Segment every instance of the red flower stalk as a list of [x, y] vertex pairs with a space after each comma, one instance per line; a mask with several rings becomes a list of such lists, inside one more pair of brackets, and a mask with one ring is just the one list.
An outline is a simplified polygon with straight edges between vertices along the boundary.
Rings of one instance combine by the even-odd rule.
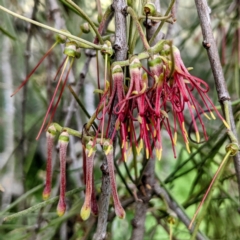
[[48, 129], [46, 134], [47, 142], [47, 158], [46, 175], [46, 182], [44, 190], [42, 195], [44, 200], [47, 200], [50, 196], [51, 192], [52, 174], [52, 151], [54, 143], [54, 139], [56, 135], [56, 130], [54, 126], [55, 125], [51, 125]]
[[142, 141], [144, 142], [146, 154], [146, 158], [148, 159], [151, 155], [152, 150], [151, 148], [150, 133], [151, 135], [150, 127], [148, 121], [149, 118], [147, 110], [149, 110], [149, 100], [147, 99], [146, 90], [147, 87], [146, 82], [142, 82], [142, 67], [140, 62], [139, 59], [134, 57], [135, 58], [131, 59], [130, 65], [130, 69], [131, 85], [128, 91], [128, 94], [135, 94], [136, 103], [138, 111], [138, 116], [137, 118], [140, 124], [140, 144], [139, 148], [141, 148], [137, 151], [140, 151], [142, 147]]
[[113, 155], [113, 147], [109, 140], [108, 142], [107, 140], [106, 140], [103, 145], [103, 149], [107, 159], [109, 174], [111, 187], [113, 199], [115, 212], [118, 217], [122, 219], [125, 218], [125, 212], [122, 206], [118, 196], [116, 184], [114, 169], [114, 165], [113, 160], [114, 162]]
[[[94, 175], [92, 175], [92, 186], [91, 203], [91, 211], [93, 215], [97, 216], [98, 214], [98, 208], [96, 196], [95, 192], [94, 181]], [[87, 181], [86, 171], [87, 159], [86, 151], [86, 147], [83, 143], [82, 145], [83, 149], [83, 165], [84, 181], [85, 186]]]
[[26, 78], [21, 84], [14, 92], [15, 93], [12, 93], [11, 97], [15, 95], [24, 85], [26, 85], [30, 78], [36, 70], [41, 64], [43, 61], [50, 53], [53, 49], [58, 43], [57, 41], [56, 43], [54, 43], [51, 47], [44, 55], [33, 69]]
[[65, 131], [61, 133], [61, 134], [59, 137], [59, 145], [60, 163], [60, 193], [59, 200], [57, 208], [57, 212], [59, 216], [61, 216], [65, 213], [66, 207], [65, 199], [66, 183], [66, 160], [67, 148], [69, 140], [69, 134]]
[[[61, 44], [66, 42], [67, 41], [67, 37], [63, 35], [59, 34], [57, 34], [56, 37], [56, 41], [44, 55], [33, 69], [26, 78], [21, 84], [15, 91], [11, 96], [11, 97], [13, 96], [25, 85], [36, 70], [39, 67], [43, 61], [51, 52], [57, 45], [57, 44]], [[61, 31], [68, 32], [67, 30], [63, 30]]]
[[[96, 151], [96, 147], [93, 142], [94, 141], [89, 141], [86, 145], [85, 151], [86, 161], [85, 169], [86, 171], [86, 183], [85, 200], [83, 206], [82, 206], [80, 214], [83, 220], [87, 220], [89, 218], [91, 210], [91, 207], [93, 202], [91, 201], [92, 197], [95, 197], [92, 195], [93, 191], [93, 162]], [[95, 209], [93, 209], [94, 211], [95, 213]]]
[[[61, 73], [59, 80], [54, 92], [53, 96], [49, 105], [43, 121], [42, 125], [36, 138], [38, 140], [43, 130], [49, 114], [52, 109], [52, 114], [51, 115], [50, 120], [48, 125], [50, 124], [52, 120], [59, 102], [61, 97], [68, 78], [68, 76], [72, 67], [74, 58], [79, 58], [81, 55], [78, 48], [77, 49], [77, 44], [74, 42], [67, 42], [64, 50], [64, 54], [68, 55], [67, 56], [64, 63], [62, 72]], [[67, 64], [70, 58], [71, 58], [71, 60], [69, 68], [67, 72], [67, 74], [60, 92], [59, 96], [55, 105], [53, 108], [53, 110], [52, 107], [54, 104], [54, 100], [56, 96], [58, 89], [62, 81], [63, 75], [65, 70], [67, 66]], [[62, 64], [60, 67], [62, 68]]]

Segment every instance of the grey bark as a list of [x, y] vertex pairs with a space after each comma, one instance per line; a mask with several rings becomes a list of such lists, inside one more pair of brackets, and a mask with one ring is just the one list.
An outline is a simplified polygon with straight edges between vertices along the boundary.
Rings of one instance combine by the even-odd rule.
[[[207, 52], [214, 78], [219, 101], [223, 108], [223, 103], [228, 103], [229, 114], [231, 125], [231, 130], [237, 139], [236, 127], [231, 105], [230, 96], [227, 89], [225, 80], [216, 44], [213, 34], [211, 25], [210, 12], [211, 10], [207, 4], [206, 0], [195, 0], [195, 2], [202, 30], [203, 38], [203, 44], [207, 50]], [[236, 174], [239, 192], [239, 199], [240, 197], [240, 151], [234, 157], [234, 163]]]
[[[96, 233], [94, 235], [93, 240], [101, 240], [105, 239], [107, 235], [106, 231], [108, 214], [109, 203], [111, 192], [110, 180], [108, 172], [107, 160], [104, 158], [101, 168], [102, 172], [102, 182], [100, 199], [99, 204], [99, 213]], [[125, 0], [113, 0], [112, 6], [115, 12], [115, 42], [113, 46], [115, 53], [115, 61], [125, 60], [127, 56], [127, 42], [126, 35], [127, 31], [126, 20], [126, 15], [125, 17], [122, 11], [126, 6]], [[113, 132], [115, 125], [116, 117], [114, 114], [111, 118], [111, 121], [109, 131], [109, 136], [111, 136]], [[118, 100], [116, 97], [113, 104], [117, 104]], [[115, 149], [115, 142], [114, 147]]]

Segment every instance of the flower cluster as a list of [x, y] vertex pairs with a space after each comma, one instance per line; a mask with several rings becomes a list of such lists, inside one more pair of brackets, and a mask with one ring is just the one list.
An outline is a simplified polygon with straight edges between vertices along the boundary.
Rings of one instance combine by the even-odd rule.
[[[143, 72], [143, 68], [141, 63], [137, 57], [133, 56], [130, 60], [129, 70], [130, 78], [130, 82], [127, 87], [124, 83], [124, 75], [121, 67], [117, 65], [112, 68], [113, 90], [106, 90], [98, 107], [99, 110], [102, 105], [102, 101], [106, 102], [109, 97], [108, 103], [103, 109], [99, 129], [103, 129], [104, 117], [107, 112], [110, 116], [114, 113], [117, 117], [114, 131], [111, 137], [112, 141], [119, 129], [121, 140], [122, 154], [125, 161], [127, 158], [128, 152], [134, 144], [138, 154], [144, 147], [147, 159], [151, 156], [154, 148], [157, 157], [160, 161], [162, 153], [162, 142], [161, 131], [163, 127], [166, 130], [171, 140], [175, 158], [176, 156], [175, 147], [177, 140], [177, 133], [180, 132], [183, 137], [188, 152], [190, 152], [189, 143], [189, 137], [185, 127], [185, 115], [187, 110], [192, 122], [196, 137], [196, 142], [200, 142], [200, 137], [199, 126], [201, 127], [204, 136], [207, 141], [207, 133], [201, 116], [204, 116], [208, 119], [215, 119], [213, 112], [214, 110], [228, 129], [228, 125], [217, 110], [207, 94], [209, 87], [206, 82], [190, 74], [182, 61], [179, 50], [174, 46], [165, 44], [159, 54], [153, 55], [148, 60], [150, 71], [149, 75], [153, 78], [153, 84], [149, 86], [147, 74]], [[118, 104], [113, 106], [115, 96], [118, 98]]]

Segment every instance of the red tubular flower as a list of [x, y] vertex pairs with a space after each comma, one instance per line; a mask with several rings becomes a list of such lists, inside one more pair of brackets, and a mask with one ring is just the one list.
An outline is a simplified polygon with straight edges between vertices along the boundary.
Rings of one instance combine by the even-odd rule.
[[60, 193], [59, 200], [57, 208], [57, 212], [59, 216], [61, 216], [65, 213], [66, 207], [65, 199], [66, 183], [66, 160], [67, 148], [69, 140], [69, 134], [65, 131], [61, 133], [61, 134], [59, 137], [59, 145], [60, 163]]
[[155, 83], [152, 90], [152, 101], [153, 115], [152, 120], [154, 127], [154, 133], [156, 153], [157, 159], [159, 160], [161, 159], [162, 151], [161, 126], [164, 125], [169, 135], [172, 142], [172, 146], [174, 154], [174, 156], [176, 156], [173, 137], [172, 138], [172, 133], [170, 129], [170, 125], [167, 112], [166, 111], [167, 107], [167, 103], [171, 94], [169, 93], [169, 89], [167, 85], [166, 72], [166, 67], [165, 67], [161, 58], [159, 55], [154, 55], [148, 62], [152, 76], [154, 77]]
[[[206, 82], [190, 74], [184, 64], [181, 58], [179, 50], [173, 45], [172, 52], [173, 50], [172, 58], [169, 52], [170, 48], [169, 46], [165, 46], [165, 50], [163, 52], [163, 56], [159, 57], [162, 59], [162, 67], [154, 68], [151, 69], [153, 74], [157, 75], [159, 78], [155, 77], [155, 81], [160, 80], [160, 89], [157, 85], [156, 95], [155, 108], [157, 111], [159, 107], [158, 103], [163, 102], [159, 105], [166, 111], [166, 103], [170, 102], [172, 107], [172, 111], [174, 119], [174, 142], [176, 145], [177, 133], [177, 129], [176, 122], [178, 121], [188, 152], [190, 152], [189, 146], [188, 135], [185, 127], [184, 114], [184, 110], [187, 106], [192, 121], [196, 136], [196, 141], [200, 143], [200, 136], [195, 114], [201, 126], [206, 140], [207, 140], [207, 135], [205, 127], [201, 116], [202, 114], [209, 119], [216, 119], [212, 112], [212, 108], [227, 127], [229, 126], [217, 110], [207, 94], [209, 88]], [[200, 104], [196, 98], [195, 98], [193, 93], [197, 93], [202, 101]], [[210, 113], [210, 117], [206, 112], [206, 109]], [[170, 123], [166, 120], [167, 125]], [[172, 131], [168, 131], [170, 135]], [[170, 125], [168, 129], [170, 130]], [[174, 69], [170, 68], [174, 67]]]
[[146, 93], [147, 86], [146, 81], [142, 81], [142, 67], [140, 62], [138, 58], [135, 57], [131, 59], [130, 66], [130, 71], [131, 83], [132, 87], [128, 89], [128, 93], [136, 95], [134, 96], [134, 100], [135, 99], [138, 112], [138, 118], [137, 118], [140, 124], [140, 142], [138, 152], [140, 151], [143, 145], [142, 140], [145, 146], [146, 156], [147, 160], [151, 155], [152, 151], [151, 147], [151, 143], [150, 139], [151, 131], [149, 124], [150, 115], [149, 112], [149, 107], [150, 109], [148, 97]]
[[111, 187], [113, 199], [115, 212], [118, 217], [122, 219], [125, 218], [125, 212], [122, 206], [118, 196], [116, 184], [114, 169], [114, 165], [113, 160], [114, 162], [113, 155], [113, 147], [110, 143], [110, 141], [105, 141], [103, 145], [103, 149], [107, 159], [109, 174]]
[[[91, 203], [91, 211], [94, 216], [97, 216], [98, 214], [98, 208], [96, 196], [95, 192], [94, 181], [94, 173], [92, 176], [92, 186]], [[82, 148], [83, 146], [83, 167], [84, 179], [84, 183], [86, 186], [87, 178], [87, 169], [86, 171], [87, 165], [86, 167], [88, 161], [87, 160], [86, 147], [83, 143]], [[95, 156], [95, 153], [94, 154]], [[94, 156], [93, 157], [94, 159]]]
[[46, 182], [44, 190], [42, 195], [44, 200], [47, 200], [50, 196], [51, 192], [52, 174], [52, 148], [53, 150], [54, 139], [56, 135], [56, 130], [54, 126], [55, 125], [51, 125], [48, 129], [46, 134], [47, 142], [47, 158], [46, 175]]
[[[86, 159], [86, 183], [85, 200], [83, 206], [82, 206], [80, 214], [83, 220], [87, 220], [89, 218], [91, 210], [91, 206], [93, 202], [91, 200], [93, 196], [92, 197], [93, 189], [93, 162], [96, 151], [96, 147], [93, 142], [94, 141], [89, 141], [86, 145], [85, 151]], [[95, 209], [93, 209], [94, 211], [95, 213]]]

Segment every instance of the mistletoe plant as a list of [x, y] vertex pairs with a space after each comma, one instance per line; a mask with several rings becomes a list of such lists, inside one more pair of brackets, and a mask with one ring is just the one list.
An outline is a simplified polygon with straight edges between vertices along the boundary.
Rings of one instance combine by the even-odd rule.
[[[43, 131], [46, 131], [47, 158], [46, 181], [42, 196], [47, 202], [51, 195], [52, 177], [52, 153], [54, 146], [54, 140], [58, 135], [58, 140], [60, 164], [60, 192], [57, 212], [60, 217], [66, 212], [66, 202], [65, 198], [66, 186], [66, 173], [67, 152], [70, 135], [79, 138], [82, 144], [83, 158], [83, 167], [85, 187], [85, 199], [80, 212], [81, 220], [88, 220], [91, 212], [96, 216], [100, 214], [104, 215], [98, 203], [96, 188], [94, 178], [94, 162], [97, 152], [102, 152], [107, 163], [109, 180], [115, 213], [121, 220], [127, 215], [118, 195], [114, 164], [115, 153], [119, 150], [117, 144], [118, 138], [121, 155], [120, 161], [127, 162], [132, 155], [136, 158], [142, 156], [150, 162], [155, 158], [161, 160], [165, 148], [163, 138], [167, 134], [171, 142], [174, 158], [178, 158], [176, 147], [178, 142], [183, 141], [186, 146], [187, 152], [191, 154], [190, 139], [186, 126], [191, 121], [192, 130], [195, 134], [194, 142], [198, 144], [208, 140], [207, 132], [203, 117], [209, 120], [216, 120], [215, 115], [222, 121], [230, 138], [231, 142], [227, 147], [227, 152], [223, 164], [229, 156], [238, 154], [239, 146], [236, 138], [233, 132], [227, 105], [223, 103], [225, 120], [214, 105], [209, 95], [209, 86], [205, 81], [191, 74], [190, 69], [185, 66], [178, 48], [174, 45], [172, 40], [160, 39], [153, 47], [151, 44], [165, 22], [173, 24], [175, 20], [173, 14], [169, 14], [175, 1], [172, 1], [166, 14], [162, 16], [158, 11], [153, 1], [142, 1], [141, 11], [137, 12], [135, 4], [130, 0], [127, 6], [122, 2], [121, 14], [125, 17], [129, 14], [130, 24], [136, 31], [134, 36], [129, 35], [128, 53], [121, 60], [115, 56], [122, 50], [116, 47], [118, 39], [117, 30], [115, 36], [115, 44], [104, 36], [108, 24], [114, 10], [117, 16], [117, 1], [113, 1], [113, 5], [107, 9], [105, 14], [101, 18], [98, 28], [77, 4], [70, 0], [64, 1], [64, 3], [82, 17], [86, 22], [81, 26], [81, 31], [86, 33], [93, 32], [96, 38], [90, 42], [72, 34], [66, 30], [58, 30], [21, 16], [1, 6], [0, 9], [19, 18], [41, 27], [57, 33], [56, 41], [41, 59], [37, 65], [12, 95], [16, 94], [28, 81], [45, 58], [60, 44], [64, 45], [64, 51], [65, 57], [58, 69], [54, 81], [60, 75], [59, 79], [37, 137], [39, 139]], [[81, 52], [85, 49], [101, 53], [104, 64], [104, 77], [103, 81], [98, 80], [96, 84], [99, 88], [94, 91], [99, 95], [98, 104], [94, 113], [84, 127], [82, 132], [66, 127], [61, 127], [54, 118], [58, 105], [61, 100], [71, 69], [81, 56]], [[145, 26], [148, 21], [161, 22], [153, 37], [148, 41], [142, 26], [143, 18]], [[141, 39], [145, 51], [137, 52], [138, 48], [134, 49], [137, 37]], [[211, 189], [218, 175], [216, 175], [208, 188], [207, 195]], [[78, 97], [70, 87], [72, 93], [79, 103]], [[197, 224], [193, 234], [197, 234], [198, 228]], [[171, 224], [176, 223], [171, 215]], [[86, 110], [80, 102], [80, 107]], [[177, 140], [179, 134], [183, 137]], [[200, 207], [207, 196], [205, 195]], [[217, 173], [222, 169], [222, 164]], [[154, 187], [149, 185], [149, 189]]]

